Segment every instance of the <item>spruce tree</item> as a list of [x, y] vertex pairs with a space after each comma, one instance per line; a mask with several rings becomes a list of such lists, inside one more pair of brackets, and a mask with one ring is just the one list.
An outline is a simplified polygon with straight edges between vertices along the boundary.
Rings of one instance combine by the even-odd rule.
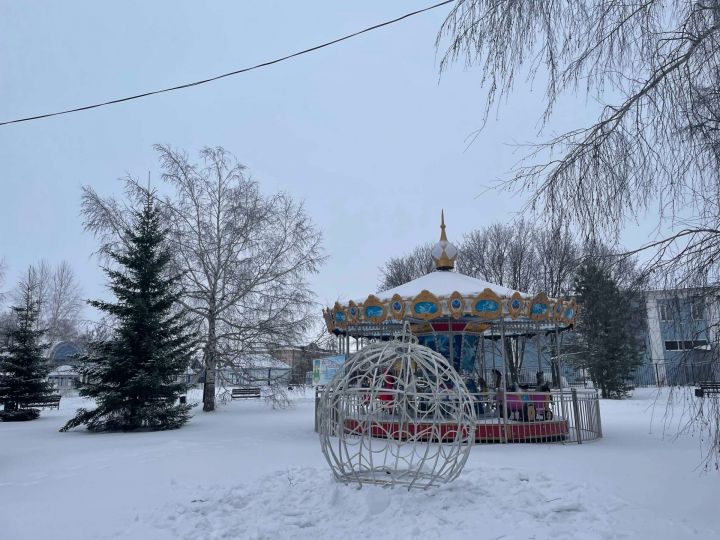
[[576, 356], [576, 365], [589, 370], [591, 379], [600, 390], [603, 398], [621, 398], [626, 396], [628, 392], [627, 382], [633, 370], [641, 361], [641, 353], [639, 343], [639, 336], [636, 331], [638, 326], [633, 319], [638, 316], [636, 302], [630, 291], [621, 291], [607, 270], [592, 262], [581, 265], [575, 280], [576, 300], [579, 306], [577, 329], [581, 354]]
[[35, 409], [20, 410], [26, 405], [43, 401], [53, 393], [53, 388], [47, 377], [51, 367], [43, 354], [48, 345], [40, 343], [45, 332], [37, 327], [38, 308], [30, 280], [22, 284], [22, 305], [11, 307], [15, 320], [5, 339], [6, 345], [0, 358], [0, 402], [4, 402], [4, 410], [0, 415], [4, 421], [19, 420], [31, 420], [39, 417], [39, 411]]
[[91, 354], [82, 359], [80, 370], [83, 382], [79, 386], [81, 395], [95, 400], [96, 408], [92, 410], [81, 409], [60, 431], [65, 431], [84, 423], [90, 431], [161, 430], [179, 428], [189, 419], [190, 406], [178, 403], [178, 398], [186, 391], [186, 385], [182, 380], [195, 348], [195, 338], [189, 331], [189, 324], [179, 303], [178, 275], [171, 275], [170, 264], [171, 256], [165, 241], [166, 232], [162, 227], [160, 214], [153, 201], [153, 194], [148, 191], [142, 211], [135, 211], [132, 229], [125, 232], [126, 247], [111, 253], [111, 257], [117, 264], [116, 269], [105, 268], [116, 302], [90, 301], [92, 305], [117, 321], [110, 339], [92, 344]]

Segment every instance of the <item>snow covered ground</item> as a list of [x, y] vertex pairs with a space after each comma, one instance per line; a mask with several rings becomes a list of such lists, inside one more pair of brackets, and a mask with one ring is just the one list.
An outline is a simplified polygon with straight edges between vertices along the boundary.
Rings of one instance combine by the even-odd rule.
[[446, 538], [523, 539], [527, 538], [652, 539], [720, 538], [720, 474], [696, 470], [701, 458], [697, 440], [663, 438], [660, 424], [650, 425], [654, 392], [638, 390], [632, 401], [602, 401], [604, 440], [582, 445], [476, 445], [461, 477], [456, 482], [428, 492], [337, 485], [332, 479], [313, 429], [313, 403], [309, 394], [289, 410], [273, 410], [258, 400], [236, 401], [209, 415], [200, 412], [181, 430], [153, 433], [121, 434], [91, 434], [81, 430], [61, 434], [57, 431], [83, 400], [64, 397], [60, 411], [45, 411], [39, 420], [25, 423], [0, 423], [0, 540], [117, 538], [150, 539], [289, 538]]

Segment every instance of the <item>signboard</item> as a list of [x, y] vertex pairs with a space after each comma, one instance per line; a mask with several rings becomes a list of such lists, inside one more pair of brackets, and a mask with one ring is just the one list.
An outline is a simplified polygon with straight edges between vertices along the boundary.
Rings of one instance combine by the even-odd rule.
[[312, 382], [313, 386], [321, 386], [326, 385], [331, 381], [338, 369], [341, 368], [345, 360], [345, 355], [338, 355], [336, 356], [326, 357], [313, 360]]

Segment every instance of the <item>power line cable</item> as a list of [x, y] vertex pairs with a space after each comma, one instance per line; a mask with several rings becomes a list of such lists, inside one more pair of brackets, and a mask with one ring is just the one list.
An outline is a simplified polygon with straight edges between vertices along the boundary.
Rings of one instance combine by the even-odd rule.
[[175, 91], [201, 85], [275, 64], [333, 45], [371, 31], [393, 24], [408, 18], [440, 7], [451, 3], [456, 0], [447, 0], [430, 6], [375, 25], [316, 46], [306, 49], [272, 60], [205, 79], [157, 90], [150, 91], [130, 96], [85, 106], [44, 114], [0, 122], [0, 126], [36, 120], [83, 111], [142, 98], [158, 94]]

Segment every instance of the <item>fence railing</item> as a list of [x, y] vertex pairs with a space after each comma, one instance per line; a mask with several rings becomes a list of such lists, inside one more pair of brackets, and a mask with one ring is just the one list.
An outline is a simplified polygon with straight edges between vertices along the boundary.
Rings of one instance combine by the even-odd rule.
[[[476, 426], [475, 443], [548, 442], [580, 443], [602, 438], [602, 428], [598, 393], [594, 390], [569, 388], [547, 392], [481, 392], [472, 394]], [[421, 401], [410, 404], [404, 400], [391, 403], [374, 400], [361, 392], [356, 392], [339, 401], [342, 405], [342, 417], [366, 423], [369, 431], [373, 432], [373, 425], [382, 424], [385, 432], [395, 419], [402, 419], [402, 423], [417, 422], [415, 429], [421, 429], [423, 424], [428, 423], [425, 408], [435, 405]], [[316, 387], [315, 416], [315, 431], [319, 429], [318, 420], [319, 403], [325, 387]], [[443, 401], [439, 401], [440, 413], [432, 422], [452, 425], [453, 418], [442, 416]]]
[[651, 386], [694, 386], [701, 382], [712, 381], [720, 381], [720, 364], [714, 361], [702, 362], [678, 361], [680, 362], [671, 362], [648, 364], [642, 365], [635, 369], [630, 379], [635, 387]]
[[[625, 380], [627, 386], [636, 387], [691, 386], [695, 386], [702, 382], [711, 381], [720, 382], [720, 361], [708, 361], [700, 362], [692, 360], [678, 360], [643, 364], [633, 369]], [[595, 388], [589, 370], [576, 368], [563, 364], [561, 371], [562, 386], [567, 387], [573, 387], [583, 389], [590, 389]], [[518, 372], [518, 384], [528, 384], [533, 388], [537, 380], [537, 369], [524, 368]], [[478, 372], [478, 374], [472, 374], [489, 381], [487, 372]], [[543, 380], [549, 383], [549, 376], [547, 370], [543, 375]]]

